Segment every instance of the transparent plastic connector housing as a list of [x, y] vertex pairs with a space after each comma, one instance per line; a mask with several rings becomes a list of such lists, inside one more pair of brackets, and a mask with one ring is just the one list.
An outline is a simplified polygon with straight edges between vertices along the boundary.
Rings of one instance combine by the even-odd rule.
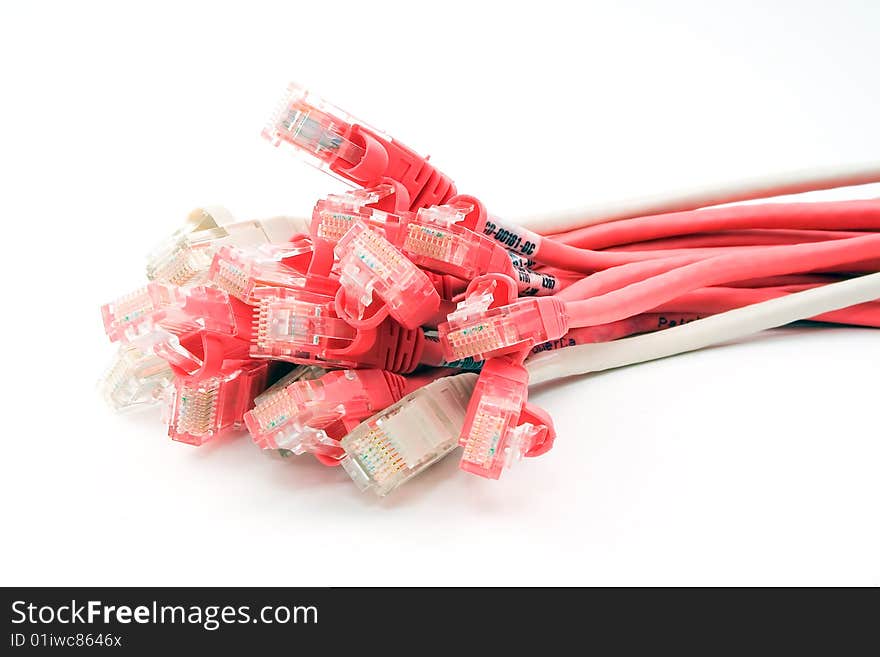
[[279, 288], [262, 288], [254, 291], [253, 297], [257, 304], [254, 310], [255, 328], [250, 354], [256, 358], [273, 358], [301, 364], [322, 364], [315, 361], [322, 361], [328, 365], [351, 366], [357, 363], [339, 361], [328, 355], [328, 351], [345, 349], [357, 338], [357, 331], [336, 315], [334, 299], [328, 296], [298, 290]]
[[[273, 257], [273, 252], [263, 249], [247, 249], [224, 246], [215, 255], [208, 274], [208, 280], [211, 284], [246, 303], [255, 305], [254, 291], [264, 287], [303, 288], [306, 283], [305, 277], [300, 273], [282, 264]], [[281, 252], [287, 258], [294, 253]]]
[[256, 400], [254, 409], [245, 415], [245, 421], [256, 444], [265, 449], [285, 449], [297, 454], [308, 452], [326, 453], [328, 445], [341, 455], [338, 442], [328, 437], [325, 429], [341, 421], [352, 426], [400, 398], [405, 384], [401, 376], [378, 370], [344, 370], [325, 373], [319, 378], [309, 380], [299, 379], [279, 388], [273, 388]]
[[151, 330], [134, 338], [132, 342], [128, 343], [145, 353], [153, 354], [168, 364], [187, 374], [196, 374], [204, 365], [204, 355], [197, 350], [192, 350], [185, 345], [197, 330], [193, 328], [191, 334], [182, 336], [156, 324]]
[[244, 413], [251, 407], [256, 396], [265, 389], [269, 363], [257, 361], [243, 361], [216, 376], [206, 378], [176, 377], [174, 383], [169, 424], [169, 435], [173, 440], [199, 446], [228, 430], [242, 428]]
[[150, 284], [101, 308], [106, 332], [113, 341], [119, 340], [131, 342], [144, 338], [154, 333], [171, 333], [179, 336], [189, 332], [204, 329], [235, 335], [239, 328], [228, 294], [222, 290], [201, 286], [185, 288], [155, 283]]
[[149, 280], [177, 285], [197, 284], [202, 282], [213, 257], [213, 244], [229, 234], [221, 226], [235, 222], [232, 215], [222, 207], [195, 208], [188, 216], [185, 224], [150, 252], [147, 263], [147, 276]]
[[245, 413], [244, 420], [254, 442], [264, 450], [282, 451], [289, 455], [297, 455], [307, 452], [328, 452], [340, 449], [337, 441], [330, 438], [323, 429], [315, 429], [309, 426], [307, 422], [313, 418], [305, 409], [295, 392], [299, 385], [321, 377], [325, 372], [322, 368], [307, 366], [300, 366], [255, 398], [254, 408]]
[[181, 289], [173, 285], [151, 283], [102, 306], [101, 311], [106, 333], [112, 342], [133, 338], [145, 331], [145, 323], [149, 324], [157, 312], [176, 306], [182, 306], [186, 295]]
[[[330, 423], [343, 415], [345, 411], [341, 400], [327, 400], [324, 391], [324, 382], [319, 378], [311, 380], [298, 379], [281, 387], [274, 387], [261, 395], [255, 401], [255, 407], [245, 415], [245, 420], [254, 442], [263, 449], [285, 449], [296, 454], [301, 454], [307, 451], [315, 436], [303, 434], [312, 434], [319, 431], [309, 426], [309, 422], [325, 420]], [[318, 443], [331, 444], [319, 439]]]
[[449, 361], [459, 360], [469, 357], [480, 359], [511, 353], [560, 337], [567, 331], [567, 318], [563, 303], [552, 297], [545, 297], [538, 299], [522, 299], [509, 305], [488, 309], [492, 299], [491, 293], [467, 297], [438, 329], [445, 358]]
[[156, 404], [160, 402], [167, 387], [171, 385], [173, 377], [172, 369], [165, 360], [154, 354], [142, 351], [132, 344], [122, 344], [119, 348], [112, 364], [99, 385], [100, 392], [109, 405], [118, 411], [122, 411]]
[[153, 250], [148, 257], [147, 276], [149, 280], [182, 286], [200, 285], [206, 281], [213, 259], [219, 248], [225, 245], [244, 247], [256, 247], [263, 244], [285, 242], [298, 233], [307, 232], [308, 224], [304, 219], [280, 216], [261, 220], [234, 222], [230, 214], [221, 208], [194, 209], [186, 224]]
[[321, 408], [303, 408], [293, 416], [280, 428], [269, 436], [267, 440], [255, 443], [263, 450], [273, 450], [282, 452], [289, 456], [299, 456], [307, 453], [326, 456], [338, 459], [343, 456], [343, 451], [337, 438], [332, 436], [327, 432], [338, 426], [339, 415], [322, 413]]
[[383, 230], [387, 222], [399, 222], [399, 217], [377, 209], [366, 207], [394, 193], [394, 187], [386, 184], [372, 188], [353, 190], [347, 193], [330, 195], [316, 204], [313, 213], [311, 233], [318, 238], [334, 244], [338, 242], [359, 219], [374, 229]]
[[291, 147], [299, 155], [305, 156], [308, 162], [338, 177], [329, 167], [340, 159], [346, 168], [356, 165], [365, 154], [364, 148], [350, 140], [353, 124], [367, 125], [296, 84], [290, 83], [277, 108], [262, 131], [262, 135], [275, 146], [283, 145]]
[[310, 237], [302, 233], [282, 242], [275, 242], [261, 245], [253, 249], [243, 248], [247, 251], [255, 251], [257, 255], [258, 259], [282, 263], [288, 259], [310, 253], [314, 250]]
[[406, 236], [403, 243], [404, 251], [433, 259], [449, 261], [451, 257], [459, 264], [464, 261], [464, 254], [461, 250], [461, 237], [450, 232], [453, 226], [464, 219], [473, 206], [459, 207], [447, 205], [420, 209], [407, 225]]
[[474, 391], [460, 438], [460, 443], [464, 449], [460, 464], [461, 469], [487, 478], [498, 479], [503, 469], [510, 466], [524, 456], [546, 432], [546, 427], [537, 427], [527, 422], [520, 424], [519, 420], [527, 398], [528, 377], [522, 367], [493, 367], [497, 363], [492, 363], [481, 374]]
[[340, 281], [350, 305], [357, 304], [356, 310], [350, 312], [359, 319], [364, 316], [364, 310], [372, 304], [374, 293], [384, 302], [392, 316], [407, 328], [417, 328], [435, 313], [441, 301], [431, 279], [377, 231], [370, 229], [363, 221], [357, 221], [336, 245], [335, 252], [339, 260]]
[[418, 266], [440, 273], [449, 274], [465, 280], [469, 280], [493, 270], [505, 273], [512, 269], [505, 251], [492, 240], [468, 229], [460, 224], [473, 209], [471, 204], [437, 206], [421, 209], [415, 215], [408, 219], [400, 241], [401, 250]]
[[380, 496], [384, 496], [455, 449], [462, 428], [469, 399], [477, 378], [475, 374], [468, 373], [439, 379], [406, 396], [398, 402], [359, 425], [340, 441], [346, 453], [341, 465], [361, 490], [370, 490]]

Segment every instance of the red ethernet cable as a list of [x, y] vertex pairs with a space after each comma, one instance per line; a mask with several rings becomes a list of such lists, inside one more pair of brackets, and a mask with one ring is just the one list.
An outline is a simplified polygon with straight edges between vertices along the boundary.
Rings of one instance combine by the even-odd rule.
[[398, 206], [411, 210], [445, 203], [456, 194], [453, 182], [421, 156], [399, 142], [324, 101], [312, 93], [295, 84], [290, 84], [277, 109], [262, 132], [263, 136], [276, 146], [283, 145], [292, 146], [295, 152], [309, 155], [310, 162], [347, 182], [363, 187], [371, 187], [384, 183], [394, 185]]
[[[598, 251], [594, 250], [624, 244], [631, 244], [665, 237], [722, 230], [766, 228], [803, 229], [846, 231], [880, 229], [880, 200], [820, 203], [770, 204], [725, 207], [631, 219], [588, 227], [549, 239], [494, 218], [486, 229], [506, 235], [516, 235], [519, 241], [526, 235], [529, 247], [528, 256], [542, 263], [567, 270], [587, 273], [630, 262], [658, 257], [664, 254], [635, 251]], [[694, 257], [701, 255], [709, 257], [717, 254], [710, 251], [702, 254], [694, 252]]]
[[743, 255], [736, 254], [724, 255], [683, 266], [615, 291], [568, 305], [566, 310], [571, 313], [571, 326], [587, 326], [605, 323], [644, 312], [694, 289], [752, 277], [769, 276], [819, 270], [829, 267], [880, 257], [880, 234], [828, 242], [769, 247]]
[[663, 251], [675, 249], [781, 245], [863, 236], [864, 231], [845, 231], [797, 229], [738, 229], [715, 231], [702, 233], [696, 231], [691, 234], [609, 246], [607, 250], [632, 252], [633, 251]]
[[583, 286], [575, 285], [555, 297], [527, 300], [515, 300], [509, 289], [496, 296], [496, 291], [475, 290], [439, 330], [447, 360], [504, 355], [538, 343], [559, 338], [572, 328], [605, 324], [649, 311], [692, 290], [753, 277], [771, 276], [801, 272], [880, 257], [880, 235], [869, 236], [826, 242], [767, 247], [744, 254], [723, 255], [670, 269], [664, 260], [653, 264], [662, 271], [648, 278], [578, 301], [566, 300], [576, 288], [589, 286], [590, 280], [584, 281]]
[[772, 203], [732, 206], [630, 219], [582, 228], [553, 238], [560, 243], [593, 249], [599, 249], [622, 244], [629, 244], [670, 237], [720, 231], [750, 229], [786, 229], [824, 231], [880, 230], [880, 199], [801, 203]]

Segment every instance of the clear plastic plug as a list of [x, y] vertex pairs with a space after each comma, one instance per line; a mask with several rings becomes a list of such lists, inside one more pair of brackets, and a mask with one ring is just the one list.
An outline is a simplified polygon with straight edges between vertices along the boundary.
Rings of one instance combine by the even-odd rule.
[[258, 361], [228, 361], [219, 375], [206, 378], [175, 377], [171, 402], [169, 425], [169, 436], [174, 440], [197, 446], [201, 445], [226, 431], [242, 428], [244, 413], [251, 407], [256, 396], [266, 388], [269, 363]]
[[148, 336], [153, 333], [171, 333], [177, 336], [204, 329], [237, 336], [241, 328], [234, 309], [227, 294], [222, 290], [201, 286], [186, 288], [155, 283], [151, 284], [101, 307], [105, 330], [112, 341], [133, 342]]
[[384, 231], [386, 224], [399, 222], [399, 216], [365, 206], [376, 203], [394, 193], [394, 187], [388, 184], [384, 184], [375, 187], [351, 191], [346, 193], [329, 195], [317, 203], [313, 212], [311, 231], [312, 235], [333, 244], [337, 243], [354, 224], [359, 220], [376, 229]]
[[338, 453], [340, 449], [338, 442], [329, 437], [323, 429], [314, 429], [307, 424], [312, 415], [302, 416], [304, 410], [290, 390], [299, 384], [321, 377], [326, 372], [322, 368], [310, 366], [300, 366], [259, 395], [254, 399], [254, 408], [245, 413], [244, 422], [255, 443], [264, 450], [279, 452], [286, 456], [297, 455], [310, 451], [316, 453], [328, 453], [334, 450]]
[[229, 235], [222, 226], [235, 222], [231, 214], [224, 208], [218, 207], [195, 208], [188, 216], [184, 225], [151, 251], [147, 261], [147, 276], [149, 280], [177, 285], [198, 284], [202, 282], [210, 264], [214, 251], [214, 243]]
[[308, 451], [326, 453], [327, 446], [334, 447], [341, 454], [337, 440], [330, 442], [325, 430], [340, 420], [352, 426], [399, 399], [406, 384], [401, 376], [378, 370], [344, 370], [325, 373], [318, 378], [306, 379], [300, 378], [281, 387], [274, 387], [256, 399], [254, 409], [245, 414], [245, 422], [256, 444], [264, 449], [286, 449], [298, 455]]
[[458, 306], [455, 312], [449, 314], [447, 322], [437, 327], [445, 358], [450, 362], [470, 357], [480, 359], [512, 353], [530, 348], [536, 344], [560, 338], [568, 329], [564, 304], [553, 297], [545, 297], [538, 299], [521, 299], [509, 305], [488, 309], [493, 299], [491, 292], [467, 297]]
[[300, 273], [281, 264], [276, 257], [276, 252], [283, 257], [289, 257], [295, 254], [290, 250], [245, 249], [236, 247], [224, 246], [215, 255], [208, 274], [208, 282], [232, 296], [250, 305], [255, 305], [254, 291], [263, 287], [292, 288], [303, 288], [306, 284], [305, 276]]
[[334, 250], [339, 260], [340, 282], [349, 305], [357, 304], [351, 314], [357, 319], [363, 319], [366, 310], [373, 302], [374, 292], [386, 305], [391, 316], [407, 328], [413, 329], [420, 326], [436, 313], [440, 303], [440, 297], [428, 276], [424, 273], [377, 231], [370, 229], [363, 221], [357, 221], [337, 244]]
[[[341, 400], [327, 400], [324, 394], [324, 382], [320, 377], [308, 378], [297, 377], [294, 381], [286, 381], [281, 385], [277, 384], [256, 398], [254, 408], [245, 414], [245, 423], [255, 443], [263, 449], [284, 449], [295, 454], [305, 453], [312, 446], [333, 444], [322, 431], [309, 423], [333, 422], [343, 415], [345, 410]], [[318, 370], [320, 368], [303, 368]]]
[[301, 364], [333, 365], [346, 367], [357, 363], [334, 359], [328, 352], [334, 350], [340, 350], [350, 346], [357, 336], [357, 331], [336, 315], [334, 298], [300, 290], [277, 288], [262, 288], [254, 291], [253, 298], [258, 303], [254, 311], [255, 331], [250, 353], [252, 357], [278, 359]]
[[339, 177], [330, 167], [340, 159], [345, 169], [354, 166], [363, 158], [365, 151], [363, 146], [355, 143], [350, 139], [353, 124], [367, 125], [296, 84], [290, 83], [277, 108], [262, 131], [262, 136], [275, 146], [284, 145], [291, 147], [296, 154], [304, 156], [309, 163]]
[[437, 206], [421, 209], [413, 216], [407, 218], [400, 240], [400, 248], [415, 265], [438, 273], [447, 274], [466, 280], [494, 271], [507, 274], [512, 272], [512, 266], [505, 250], [490, 239], [468, 229], [460, 224], [473, 209], [473, 205], [463, 204]]
[[361, 490], [370, 490], [380, 496], [386, 495], [455, 449], [464, 421], [469, 398], [476, 382], [476, 374], [467, 373], [439, 379], [408, 395], [395, 404], [362, 423], [340, 441], [347, 455], [342, 459], [342, 466]]
[[116, 410], [121, 411], [158, 404], [162, 398], [164, 390], [172, 384], [173, 374], [171, 368], [165, 360], [154, 354], [142, 351], [134, 345], [122, 344], [119, 349], [110, 368], [98, 386], [103, 398]]
[[157, 283], [151, 283], [100, 307], [105, 331], [112, 342], [129, 339], [145, 332], [158, 312], [183, 305], [186, 293], [177, 286]]

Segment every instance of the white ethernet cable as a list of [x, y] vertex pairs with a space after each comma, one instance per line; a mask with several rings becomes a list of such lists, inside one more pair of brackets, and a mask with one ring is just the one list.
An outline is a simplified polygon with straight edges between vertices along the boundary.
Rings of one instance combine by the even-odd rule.
[[823, 167], [786, 172], [733, 182], [616, 202], [595, 205], [552, 213], [538, 214], [511, 220], [515, 224], [543, 235], [563, 232], [602, 223], [669, 212], [685, 211], [717, 205], [843, 187], [853, 186], [880, 182], [880, 160], [866, 163]]
[[803, 291], [729, 311], [657, 332], [603, 343], [586, 344], [538, 354], [525, 362], [530, 375], [530, 386], [551, 380], [624, 366], [667, 357], [748, 336], [762, 331], [858, 304], [880, 299], [880, 273], [875, 273]]

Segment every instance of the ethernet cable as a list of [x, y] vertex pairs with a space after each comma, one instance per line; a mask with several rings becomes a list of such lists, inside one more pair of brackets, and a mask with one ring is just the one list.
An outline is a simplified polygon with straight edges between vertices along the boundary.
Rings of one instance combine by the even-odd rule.
[[[262, 134], [274, 145], [297, 152], [358, 190], [326, 197], [316, 203], [310, 223], [286, 217], [238, 223], [223, 209], [201, 208], [150, 258], [147, 287], [104, 306], [105, 330], [121, 349], [103, 390], [113, 406], [128, 408], [167, 398], [168, 430], [172, 439], [197, 445], [246, 426], [266, 453], [312, 454], [325, 465], [341, 465], [361, 487], [384, 495], [461, 445], [461, 469], [494, 479], [517, 460], [546, 453], [556, 438], [551, 417], [528, 401], [529, 390], [548, 368], [561, 372], [688, 350], [746, 332], [803, 318], [869, 326], [880, 326], [879, 294], [853, 275], [880, 270], [880, 200], [700, 208], [707, 205], [880, 180], [880, 164], [795, 174], [623, 205], [609, 212], [532, 219], [524, 227], [490, 215], [478, 198], [458, 194], [451, 179], [406, 146], [293, 84]], [[294, 364], [296, 368], [271, 389], [267, 385]], [[448, 367], [480, 372], [453, 375]]]
[[[508, 354], [544, 342], [562, 337], [569, 329], [605, 324], [650, 311], [664, 303], [696, 289], [757, 276], [769, 276], [821, 269], [828, 266], [880, 257], [880, 234], [835, 241], [770, 247], [744, 254], [730, 254], [700, 261], [658, 273], [648, 278], [577, 301], [568, 301], [566, 295], [579, 286], [575, 285], [555, 296], [537, 299], [519, 299], [511, 302], [508, 292], [506, 305], [497, 301], [493, 293], [470, 296], [463, 301], [447, 323], [438, 327], [446, 358], [451, 360], [469, 357], [481, 358]], [[586, 279], [582, 285], [590, 285], [592, 280]], [[665, 261], [658, 261], [661, 269]]]
[[[667, 314], [684, 313], [696, 313], [705, 316], [746, 306], [808, 289], [813, 289], [822, 286], [815, 284], [777, 287], [747, 288], [713, 287], [696, 290], [664, 304], [654, 310], [655, 313]], [[880, 302], [867, 302], [807, 318], [812, 321], [856, 326], [875, 327], [880, 328]]]
[[532, 386], [548, 381], [662, 358], [745, 337], [769, 329], [861, 304], [880, 300], [880, 273], [874, 273], [794, 293], [725, 312], [662, 331], [604, 343], [580, 345], [555, 352], [547, 352], [535, 355], [526, 362]]
[[283, 146], [304, 157], [311, 164], [348, 183], [363, 187], [371, 187], [383, 183], [393, 183], [399, 207], [413, 210], [423, 207], [443, 204], [456, 194], [455, 187], [451, 180], [429, 163], [428, 158], [419, 155], [398, 141], [328, 103], [313, 93], [291, 82], [261, 134], [274, 146]]
[[[629, 244], [685, 235], [747, 229], [774, 229], [828, 231], [853, 231], [880, 230], [880, 201], [871, 199], [804, 203], [772, 203], [711, 208], [695, 211], [641, 217], [585, 227], [554, 237], [555, 242], [591, 249], [601, 249], [622, 244]], [[801, 233], [797, 241], [804, 241]]]
[[771, 247], [741, 255], [728, 254], [690, 264], [596, 297], [573, 303], [569, 306], [572, 326], [585, 326], [605, 323], [650, 310], [671, 299], [696, 289], [751, 277], [768, 276], [817, 270], [832, 266], [880, 258], [880, 234], [834, 241]]
[[[713, 313], [688, 310], [665, 311], [659, 308], [657, 312], [645, 313], [607, 324], [573, 329], [560, 338], [535, 345], [529, 352], [534, 354], [561, 349], [578, 345], [610, 341], [639, 334], [662, 330], [700, 319]], [[738, 305], [731, 305], [729, 309], [742, 307]]]
[[821, 241], [861, 236], [863, 231], [848, 230], [842, 231], [819, 229], [759, 229], [748, 229], [719, 230], [710, 232], [694, 232], [678, 236], [655, 238], [643, 241], [616, 244], [604, 248], [608, 250], [633, 252], [645, 251], [659, 251], [682, 250], [694, 248], [715, 248], [776, 245]]
[[[535, 354], [586, 344], [610, 341], [639, 334], [663, 330], [713, 315], [764, 301], [781, 297], [805, 289], [813, 289], [816, 285], [782, 288], [728, 288], [720, 287], [700, 289], [666, 303], [650, 312], [601, 325], [572, 329], [560, 338], [544, 342], [533, 346], [530, 353]], [[865, 327], [880, 328], [880, 302], [868, 302], [805, 319], [816, 322]]]
[[[530, 388], [550, 381], [657, 359], [734, 340], [803, 319], [880, 299], [880, 272], [794, 293], [702, 319], [686, 322], [663, 331], [607, 342], [580, 345], [534, 355], [524, 362]], [[472, 418], [489, 404], [499, 407], [508, 414], [514, 413], [509, 395], [458, 394], [436, 400], [429, 385], [417, 392], [419, 410], [406, 417], [411, 422], [419, 421], [419, 433], [413, 443], [444, 446], [441, 450], [434, 449], [417, 470], [406, 468], [410, 464], [400, 455], [408, 449], [411, 424], [386, 422], [382, 413], [362, 424], [341, 442], [348, 455], [342, 460], [346, 470], [360, 488], [384, 496], [435, 461], [453, 451], [461, 437], [467, 434], [466, 419], [470, 413]], [[526, 453], [515, 440], [494, 450], [483, 448], [479, 462], [472, 454], [466, 459], [465, 468], [478, 474], [495, 476]], [[476, 387], [475, 375], [460, 375], [439, 381], [468, 381], [469, 386]], [[442, 404], [442, 418], [435, 409]], [[485, 434], [499, 436], [498, 429]], [[404, 477], [393, 477], [400, 472], [406, 473]]]
[[[478, 390], [485, 388], [482, 396], [474, 396], [468, 409], [469, 417], [476, 416], [463, 429], [462, 440], [466, 455], [461, 467], [488, 477], [497, 477], [501, 470], [497, 465], [501, 453], [519, 440], [518, 433], [525, 428], [532, 430], [537, 442], [526, 441], [522, 450], [527, 456], [534, 446], [544, 443], [539, 432], [543, 430], [552, 437], [553, 426], [526, 404], [525, 390], [529, 377], [515, 373], [521, 359], [535, 344], [562, 338], [570, 328], [588, 327], [619, 321], [646, 311], [689, 290], [685, 289], [697, 279], [708, 285], [745, 278], [745, 270], [753, 275], [767, 276], [836, 264], [835, 257], [857, 261], [877, 255], [872, 250], [880, 246], [880, 235], [831, 242], [767, 248], [746, 258], [726, 256], [691, 264], [583, 301], [565, 302], [557, 298], [512, 301], [510, 289], [497, 298], [493, 289], [476, 288], [438, 330], [447, 358], [475, 357], [487, 359], [480, 376]], [[484, 461], [476, 469], [467, 455], [474, 444], [484, 446]], [[509, 406], [502, 405], [501, 399], [513, 400]], [[531, 422], [530, 417], [539, 417], [540, 423]], [[651, 296], [655, 294], [668, 296], [664, 299]]]
[[836, 188], [876, 183], [880, 182], [880, 160], [862, 163], [813, 168], [767, 175], [730, 183], [722, 183], [712, 186], [593, 206], [587, 206], [559, 212], [533, 215], [519, 220], [518, 224], [544, 235], [568, 231], [599, 224], [639, 217], [686, 211], [712, 206]]
[[541, 264], [564, 270], [586, 274], [616, 266], [670, 256], [687, 255], [695, 260], [711, 257], [725, 252], [722, 247], [689, 248], [685, 251], [668, 250], [606, 249], [613, 246], [668, 236], [698, 232], [686, 227], [692, 223], [706, 231], [728, 228], [808, 229], [847, 232], [877, 229], [880, 225], [880, 200], [829, 203], [777, 204], [710, 209], [623, 221], [619, 227], [615, 224], [601, 225], [580, 229], [569, 234], [546, 237], [492, 216], [486, 225], [485, 232], [517, 254]]
[[[806, 229], [850, 232], [880, 230], [880, 200], [856, 200], [820, 203], [772, 204], [726, 207], [632, 219], [586, 227], [551, 239], [538, 236], [530, 238], [534, 248], [530, 255], [539, 262], [559, 268], [586, 274], [619, 265], [667, 256], [684, 255], [671, 250], [663, 252], [649, 249], [643, 252], [636, 249], [600, 251], [617, 245], [638, 243], [668, 237], [737, 229]], [[709, 248], [688, 248], [687, 254], [695, 260], [720, 254]]]

